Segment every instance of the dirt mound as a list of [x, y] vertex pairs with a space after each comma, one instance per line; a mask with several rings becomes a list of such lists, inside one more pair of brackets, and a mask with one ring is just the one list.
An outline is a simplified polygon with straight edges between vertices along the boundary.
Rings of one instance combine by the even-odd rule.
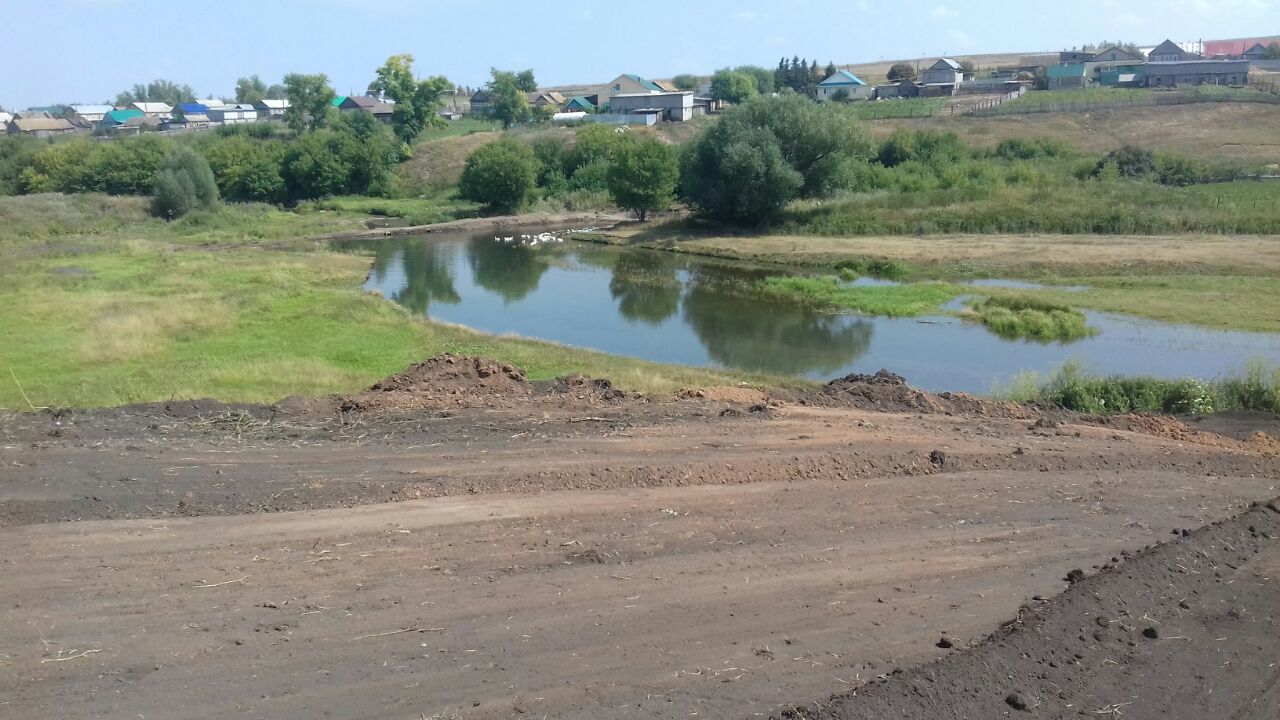
[[1029, 408], [1015, 404], [982, 400], [960, 393], [931, 394], [910, 387], [905, 378], [886, 370], [881, 370], [873, 375], [852, 374], [831, 381], [820, 390], [820, 399], [842, 406], [874, 411], [935, 413], [940, 414], [969, 414], [1007, 418], [1029, 418], [1035, 415]]
[[626, 393], [613, 387], [612, 383], [606, 379], [595, 379], [577, 374], [557, 378], [546, 386], [545, 390], [548, 394], [570, 396], [575, 399], [591, 402], [618, 402], [631, 397]]
[[[1094, 576], [1072, 570], [1067, 591], [1055, 599], [1029, 603], [997, 633], [967, 649], [915, 670], [898, 672], [820, 704], [782, 713], [780, 718], [814, 720], [851, 720], [867, 718], [992, 718], [1024, 713], [1029, 717], [1128, 716], [1144, 718], [1274, 717], [1280, 701], [1274, 694], [1274, 619], [1280, 611], [1280, 598], [1268, 576], [1279, 559], [1280, 518], [1275, 501], [1195, 532], [1175, 531], [1178, 539], [1131, 556], [1114, 557]], [[1186, 678], [1195, 678], [1200, 691], [1187, 692]]]
[[446, 406], [460, 407], [500, 403], [506, 400], [529, 398], [534, 391], [521, 368], [480, 357], [458, 356], [446, 353], [414, 365], [373, 385], [361, 394], [343, 399], [342, 408], [348, 411], [402, 410]]
[[741, 387], [709, 387], [707, 388], [684, 388], [676, 395], [682, 399], [698, 399], [719, 402], [734, 403], [749, 406], [768, 404], [772, 398], [764, 392], [756, 389]]

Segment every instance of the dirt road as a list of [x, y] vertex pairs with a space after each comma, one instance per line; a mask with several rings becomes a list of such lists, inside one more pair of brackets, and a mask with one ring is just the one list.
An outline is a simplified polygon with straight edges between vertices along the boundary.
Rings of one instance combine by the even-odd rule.
[[1074, 568], [1090, 573], [1113, 558], [1242, 511], [1251, 500], [1279, 495], [1274, 447], [1252, 435], [1253, 418], [1237, 418], [1215, 436], [1171, 422], [1134, 419], [1101, 426], [1079, 419], [880, 389], [769, 402], [738, 389], [667, 402], [619, 397], [598, 386], [571, 384], [549, 395], [503, 379], [503, 392], [395, 393], [269, 408], [228, 408], [210, 403], [0, 418], [0, 717], [248, 718], [602, 718], [769, 717], [949, 654], [991, 633], [1033, 597], [1057, 595]]

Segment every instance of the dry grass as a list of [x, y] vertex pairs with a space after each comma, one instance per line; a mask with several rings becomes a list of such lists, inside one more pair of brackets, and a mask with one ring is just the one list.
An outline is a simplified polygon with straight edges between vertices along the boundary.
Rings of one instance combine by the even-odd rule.
[[204, 334], [223, 331], [233, 323], [234, 314], [227, 306], [215, 299], [196, 295], [176, 295], [163, 298], [123, 300], [113, 295], [104, 294], [83, 300], [92, 315], [80, 346], [80, 355], [89, 363], [106, 363], [130, 360], [162, 352], [168, 342], [190, 340]]
[[438, 187], [456, 184], [462, 173], [467, 157], [476, 149], [499, 138], [500, 132], [482, 132], [467, 135], [448, 137], [418, 144], [414, 148], [412, 157], [397, 168], [396, 173], [405, 184], [412, 187]]
[[1134, 144], [1154, 150], [1175, 152], [1206, 160], [1227, 159], [1269, 163], [1280, 163], [1280, 113], [1275, 106], [1244, 103], [1205, 103], [1177, 106], [1121, 108], [1087, 113], [1044, 113], [1031, 115], [976, 118], [967, 116], [882, 120], [868, 123], [874, 135], [886, 138], [895, 128], [906, 127], [954, 132], [973, 147], [991, 147], [1008, 138], [1050, 137], [1067, 142], [1083, 152], [1102, 153], [1126, 144]]

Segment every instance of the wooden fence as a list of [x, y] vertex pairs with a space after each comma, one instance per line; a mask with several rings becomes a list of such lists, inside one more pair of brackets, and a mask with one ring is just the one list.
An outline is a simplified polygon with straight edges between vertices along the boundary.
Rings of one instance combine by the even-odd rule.
[[1064, 100], [1060, 102], [1021, 103], [1012, 107], [1000, 107], [1004, 101], [985, 107], [974, 107], [968, 114], [982, 116], [1071, 112], [1075, 113], [1132, 107], [1146, 107], [1214, 103], [1243, 103], [1280, 104], [1280, 96], [1262, 92], [1256, 95], [1239, 94], [1213, 95], [1195, 93], [1161, 92], [1154, 91], [1146, 95], [1126, 95], [1100, 100]]
[[[1029, 90], [1024, 86], [1014, 91], [1009, 92], [995, 98], [988, 99], [972, 105], [960, 109], [959, 114], [975, 115], [984, 113], [982, 111], [989, 111], [1007, 102], [1021, 97]], [[953, 116], [957, 114], [957, 106], [951, 105], [951, 113]]]

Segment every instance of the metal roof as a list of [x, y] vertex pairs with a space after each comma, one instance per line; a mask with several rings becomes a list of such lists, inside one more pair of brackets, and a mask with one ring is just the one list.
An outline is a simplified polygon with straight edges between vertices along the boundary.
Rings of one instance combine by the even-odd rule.
[[120, 123], [121, 124], [132, 118], [142, 117], [144, 114], [140, 109], [133, 108], [113, 110], [106, 113], [104, 118], [104, 122]]
[[615, 98], [627, 98], [638, 97], [649, 98], [669, 96], [679, 96], [686, 95], [691, 96], [695, 94], [691, 91], [678, 91], [676, 92], [659, 92], [637, 93], [618, 93], [611, 96]]
[[624, 74], [625, 77], [645, 87], [652, 92], [664, 92], [662, 88], [657, 84], [638, 75], [632, 74]]
[[960, 63], [950, 58], [941, 58], [930, 67], [936, 67], [940, 62], [953, 70], [964, 70]]
[[177, 106], [183, 113], [190, 114], [203, 114], [208, 112], [209, 108], [207, 105], [196, 103], [182, 103]]
[[162, 114], [171, 112], [173, 108], [168, 104], [160, 102], [136, 102], [131, 105], [145, 114]]
[[94, 114], [104, 115], [114, 109], [111, 105], [73, 105], [69, 108], [79, 115]]
[[1247, 73], [1250, 67], [1249, 60], [1192, 60], [1183, 61], [1149, 62], [1145, 67], [1147, 76], [1168, 76], [1182, 74], [1204, 74]]
[[259, 106], [274, 110], [282, 110], [287, 109], [288, 105], [287, 100], [277, 99], [263, 99], [254, 104], [255, 108]]
[[818, 84], [821, 86], [855, 85], [860, 86], [865, 85], [864, 81], [852, 73], [847, 70], [838, 70], [838, 71]]
[[1051, 66], [1047, 68], [1049, 78], [1057, 78], [1082, 77], [1086, 75], [1086, 66], [1082, 64], [1069, 64], [1071, 65]]
[[60, 130], [71, 130], [75, 128], [69, 121], [63, 118], [24, 118], [12, 120], [10, 123], [23, 132], [49, 131]]

